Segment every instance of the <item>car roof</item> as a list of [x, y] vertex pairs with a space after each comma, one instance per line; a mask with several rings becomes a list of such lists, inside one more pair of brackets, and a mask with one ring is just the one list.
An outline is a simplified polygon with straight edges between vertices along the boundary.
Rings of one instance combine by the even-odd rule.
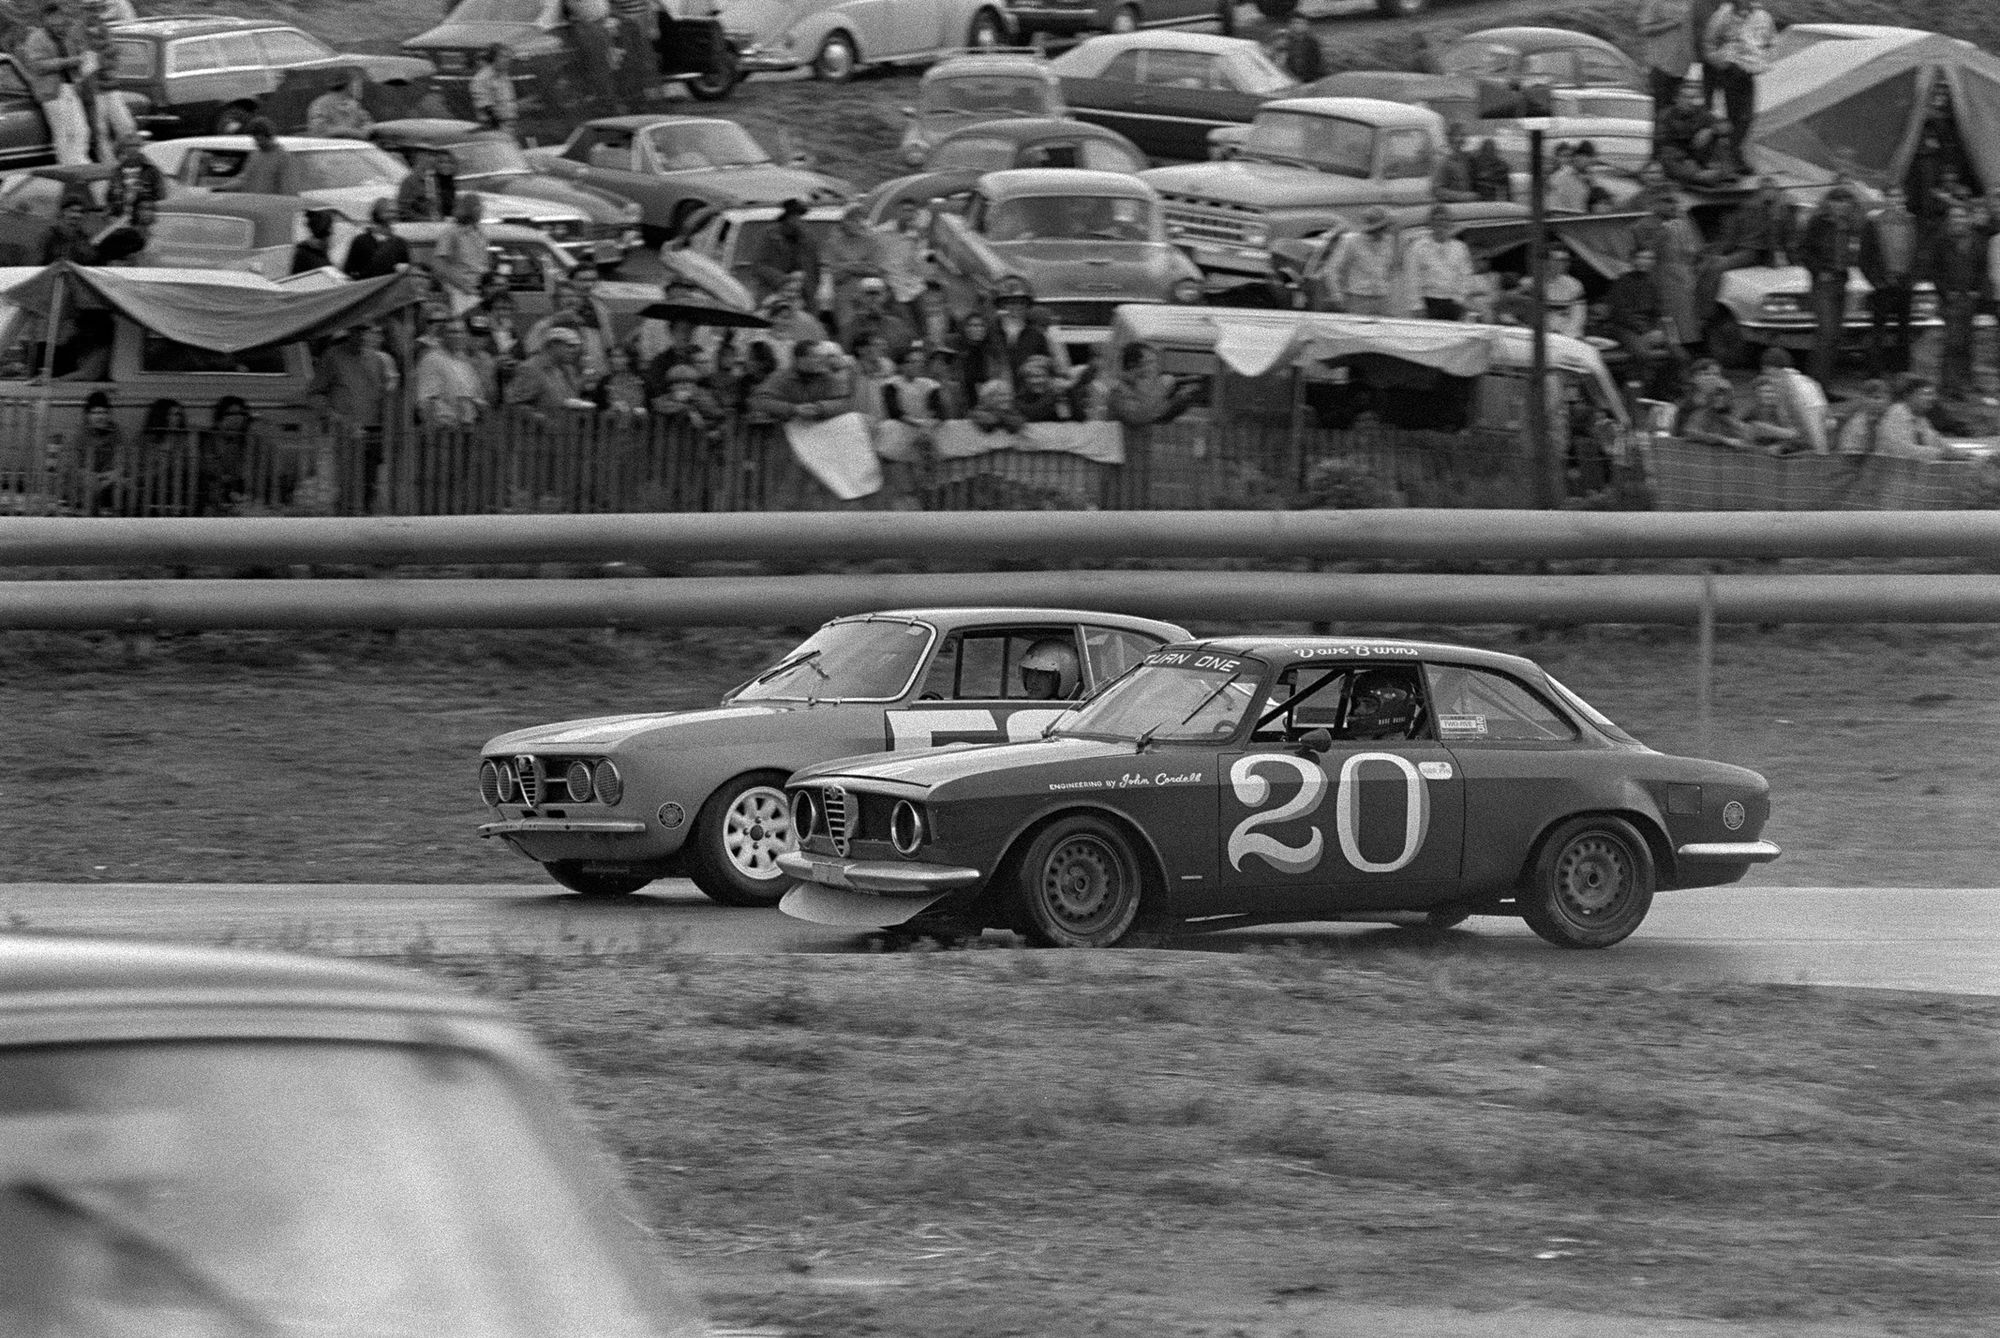
[[1451, 47], [1478, 45], [1504, 46], [1529, 54], [1541, 51], [1574, 48], [1588, 48], [1615, 53], [1625, 60], [1624, 54], [1615, 44], [1598, 37], [1571, 29], [1531, 26], [1519, 26], [1488, 29], [1467, 34], [1450, 43]]
[[188, 14], [164, 16], [149, 16], [109, 25], [109, 31], [116, 36], [145, 36], [165, 40], [174, 38], [277, 28], [288, 28], [296, 26], [275, 20], [242, 18], [216, 15]]
[[1104, 34], [1088, 38], [1072, 50], [1090, 48], [1093, 52], [1104, 51], [1118, 52], [1135, 47], [1220, 54], [1245, 50], [1263, 51], [1262, 45], [1254, 40], [1172, 30], [1148, 30], [1122, 34]]
[[449, 118], [407, 118], [375, 122], [370, 129], [370, 140], [391, 139], [395, 141], [452, 144], [477, 139], [496, 139], [509, 138], [501, 131], [488, 129], [474, 122]]
[[257, 194], [244, 192], [212, 193], [184, 191], [158, 203], [157, 212], [161, 214], [190, 214], [244, 218], [259, 221], [290, 222], [313, 207], [298, 196]]
[[1427, 107], [1369, 97], [1323, 96], [1319, 97], [1289, 97], [1266, 102], [1258, 109], [1260, 113], [1267, 111], [1288, 111], [1343, 118], [1387, 127], [1432, 127], [1440, 121], [1439, 114]]
[[1255, 657], [1276, 664], [1323, 659], [1381, 659], [1387, 661], [1434, 660], [1478, 665], [1540, 676], [1543, 672], [1534, 662], [1523, 657], [1456, 644], [1389, 638], [1314, 636], [1284, 636], [1265, 634], [1202, 638], [1185, 643], [1187, 647]]
[[1170, 641], [1185, 640], [1184, 629], [1174, 624], [1146, 617], [1093, 610], [1020, 606], [972, 606], [968, 607], [921, 607], [892, 609], [845, 616], [832, 621], [842, 622], [881, 619], [915, 619], [933, 623], [946, 630], [973, 625], [1008, 625], [1020, 623], [1084, 623], [1164, 635]]
[[610, 128], [634, 131], [658, 125], [738, 125], [735, 121], [717, 117], [697, 117], [660, 113], [642, 113], [592, 118], [581, 123], [578, 128]]
[[1017, 146], [1045, 138], [1089, 138], [1126, 143], [1126, 137], [1106, 127], [1067, 118], [1036, 117], [1032, 118], [1012, 118], [978, 123], [958, 128], [941, 137], [936, 144], [941, 145], [963, 138], [994, 137], [1012, 140]]
[[991, 196], [1045, 196], [1087, 193], [1094, 195], [1117, 195], [1140, 199], [1153, 199], [1158, 194], [1148, 182], [1127, 173], [1077, 168], [1014, 168], [988, 172], [979, 178], [979, 187]]
[[949, 57], [928, 68], [922, 79], [923, 83], [963, 76], [1005, 74], [1028, 74], [1040, 76], [1053, 83], [1056, 78], [1045, 57], [1035, 51], [985, 51]]
[[[357, 147], [377, 147], [362, 139], [278, 135], [276, 141], [280, 147], [290, 152], [315, 152], [353, 149]], [[154, 141], [164, 147], [169, 144], [191, 149], [251, 149], [255, 142], [250, 135], [208, 135], [184, 137], [168, 141]]]

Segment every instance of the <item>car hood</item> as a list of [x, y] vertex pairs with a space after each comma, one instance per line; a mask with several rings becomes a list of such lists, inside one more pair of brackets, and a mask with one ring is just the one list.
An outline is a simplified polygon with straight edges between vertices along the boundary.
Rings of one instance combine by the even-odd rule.
[[447, 22], [405, 41], [402, 45], [404, 50], [417, 53], [438, 50], [482, 51], [495, 44], [508, 46], [516, 55], [531, 56], [562, 51], [561, 40], [531, 23], [468, 22], [464, 23]]
[[459, 178], [465, 189], [499, 192], [510, 198], [530, 198], [548, 202], [582, 214], [596, 222], [617, 223], [625, 220], [628, 201], [583, 183], [569, 181], [538, 173], [518, 172], [484, 177]]
[[682, 179], [707, 199], [746, 204], [779, 204], [790, 198], [810, 199], [829, 195], [845, 198], [849, 192], [845, 182], [810, 170], [772, 165], [751, 165], [739, 167], [710, 168], [684, 174], [671, 173], [664, 175], [667, 180]]
[[483, 208], [482, 217], [491, 221], [521, 221], [527, 226], [536, 226], [548, 223], [591, 219], [590, 213], [574, 205], [533, 194], [516, 193], [510, 186], [506, 191], [479, 190]]
[[1199, 277], [1199, 271], [1179, 249], [1168, 243], [1098, 242], [1086, 246], [1078, 243], [1025, 241], [995, 244], [994, 249], [1012, 268], [1026, 278], [1037, 300], [1111, 300], [1121, 296], [1162, 297], [1177, 279]]
[[1031, 773], [1058, 769], [1066, 779], [1074, 773], [1080, 790], [1110, 788], [1087, 782], [1104, 779], [1099, 773], [1158, 772], [1161, 753], [1138, 753], [1132, 743], [1059, 737], [1018, 743], [985, 745], [961, 744], [830, 762], [801, 771], [794, 780], [882, 780], [932, 789], [977, 777], [1004, 784], [1063, 785], [1063, 779], [1044, 780]]
[[1306, 207], [1330, 203], [1344, 204], [1382, 198], [1383, 184], [1373, 180], [1338, 176], [1305, 168], [1253, 159], [1149, 169], [1140, 176], [1163, 194], [1212, 198], [1272, 209]]
[[631, 714], [571, 720], [529, 727], [500, 735], [488, 741], [483, 751], [487, 756], [560, 749], [608, 749], [640, 738], [669, 735], [675, 748], [696, 747], [741, 740], [754, 732], [760, 732], [776, 719], [806, 709], [802, 703], [758, 703], [693, 711]]

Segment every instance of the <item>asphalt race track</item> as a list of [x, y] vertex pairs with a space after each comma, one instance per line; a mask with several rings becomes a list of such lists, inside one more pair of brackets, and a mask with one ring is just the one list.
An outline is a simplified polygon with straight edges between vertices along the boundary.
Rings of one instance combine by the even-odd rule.
[[[1297, 940], [1352, 939], [1351, 950], [1471, 955], [1485, 962], [1515, 962], [1571, 977], [1826, 985], [2000, 995], [2000, 889], [1811, 889], [1740, 886], [1661, 894], [1641, 930], [1625, 943], [1603, 952], [1564, 952], [1545, 945], [1517, 921], [1485, 916], [1444, 932], [1371, 925], [1304, 925], [1238, 930], [1178, 940], [1176, 950], [1227, 952]], [[0, 884], [0, 925], [12, 928], [306, 947], [332, 952], [391, 953], [426, 939], [439, 951], [641, 941], [653, 935], [684, 950], [729, 953], [860, 951], [867, 936], [805, 924], [773, 911], [731, 910], [712, 904], [681, 880], [667, 880], [621, 902], [587, 901], [542, 884], [436, 885]]]

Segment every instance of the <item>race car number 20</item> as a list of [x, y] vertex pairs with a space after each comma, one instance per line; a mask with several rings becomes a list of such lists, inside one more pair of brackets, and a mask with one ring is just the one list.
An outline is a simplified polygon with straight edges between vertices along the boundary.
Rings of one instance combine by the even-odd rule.
[[[1430, 822], [1430, 796], [1418, 766], [1402, 756], [1379, 752], [1365, 752], [1347, 756], [1332, 787], [1335, 791], [1335, 833], [1341, 854], [1356, 871], [1373, 874], [1393, 873], [1411, 864], [1424, 845]], [[1271, 796], [1272, 785], [1262, 771], [1295, 772], [1301, 788], [1290, 800], [1268, 811], [1254, 812], [1237, 824], [1228, 839], [1226, 851], [1230, 866], [1241, 871], [1245, 859], [1255, 855], [1283, 874], [1303, 874], [1317, 868], [1324, 852], [1323, 830], [1316, 824], [1310, 827], [1310, 839], [1292, 846], [1260, 830], [1313, 814], [1322, 804], [1330, 785], [1327, 773], [1312, 760], [1287, 754], [1259, 754], [1240, 758], [1230, 767], [1229, 782], [1238, 802], [1260, 811]], [[1373, 861], [1364, 857], [1359, 844], [1360, 801], [1358, 775], [1361, 766], [1377, 762], [1396, 768], [1403, 776], [1406, 794], [1403, 841], [1399, 854], [1390, 861]]]

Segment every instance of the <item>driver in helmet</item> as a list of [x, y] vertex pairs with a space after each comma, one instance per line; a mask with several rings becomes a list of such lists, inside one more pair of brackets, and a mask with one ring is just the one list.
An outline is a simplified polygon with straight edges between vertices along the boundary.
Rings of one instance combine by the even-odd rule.
[[1020, 672], [1024, 696], [1034, 700], [1066, 700], [1073, 697], [1080, 682], [1080, 665], [1074, 649], [1061, 640], [1049, 638], [1034, 642], [1020, 662]]
[[1350, 687], [1340, 738], [1352, 740], [1375, 740], [1408, 738], [1417, 717], [1418, 699], [1408, 682], [1396, 671], [1372, 670], [1359, 673]]

